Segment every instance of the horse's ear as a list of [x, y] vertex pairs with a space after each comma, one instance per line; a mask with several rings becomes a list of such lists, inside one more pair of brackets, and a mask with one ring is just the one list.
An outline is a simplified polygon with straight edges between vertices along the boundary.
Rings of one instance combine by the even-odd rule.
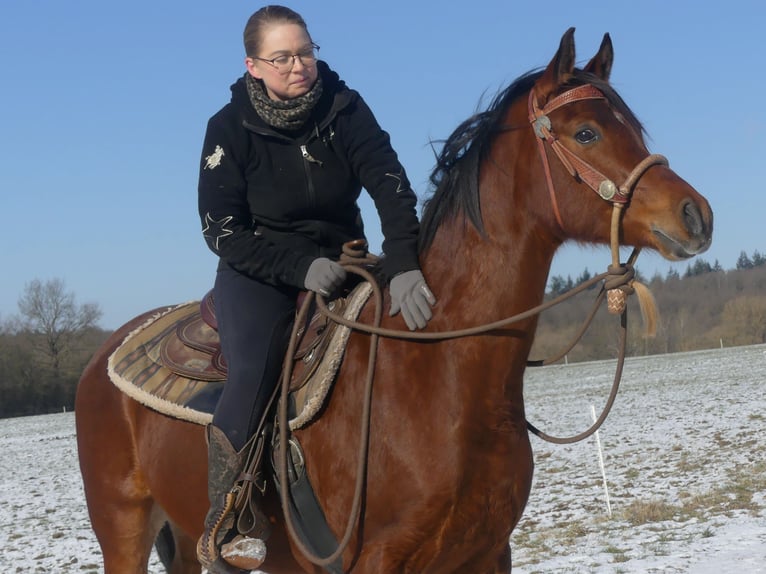
[[569, 79], [574, 70], [575, 58], [575, 49], [574, 36], [575, 28], [571, 27], [563, 35], [557, 52], [536, 84], [537, 93], [540, 100], [539, 104], [544, 105], [549, 96], [554, 92], [557, 87]]
[[597, 53], [584, 68], [584, 71], [591, 73], [608, 82], [611, 72], [614, 55], [611, 39], [608, 33], [605, 33], [601, 44]]

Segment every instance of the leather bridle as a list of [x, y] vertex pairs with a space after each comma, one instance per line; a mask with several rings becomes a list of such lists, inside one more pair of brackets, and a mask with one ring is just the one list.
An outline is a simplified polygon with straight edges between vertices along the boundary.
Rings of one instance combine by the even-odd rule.
[[668, 160], [660, 154], [650, 154], [637, 164], [620, 187], [589, 163], [561, 143], [553, 127], [549, 114], [557, 109], [574, 102], [591, 99], [607, 100], [606, 96], [597, 88], [591, 84], [585, 84], [571, 89], [555, 97], [540, 108], [538, 103], [536, 89], [531, 89], [528, 100], [528, 116], [534, 130], [556, 221], [563, 231], [564, 226], [558, 206], [546, 145], [553, 151], [573, 178], [586, 184], [603, 199], [612, 203], [614, 207], [612, 221], [611, 241], [613, 265], [619, 265], [619, 230], [620, 212], [628, 203], [636, 184], [648, 169], [656, 165], [669, 166]]

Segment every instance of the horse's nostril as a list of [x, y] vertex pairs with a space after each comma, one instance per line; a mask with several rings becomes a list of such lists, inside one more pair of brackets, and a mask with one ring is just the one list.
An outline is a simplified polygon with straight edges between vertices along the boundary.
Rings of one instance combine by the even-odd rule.
[[703, 234], [704, 230], [704, 225], [702, 216], [700, 211], [696, 204], [692, 201], [688, 199], [683, 206], [683, 218], [688, 231], [691, 235], [696, 236]]

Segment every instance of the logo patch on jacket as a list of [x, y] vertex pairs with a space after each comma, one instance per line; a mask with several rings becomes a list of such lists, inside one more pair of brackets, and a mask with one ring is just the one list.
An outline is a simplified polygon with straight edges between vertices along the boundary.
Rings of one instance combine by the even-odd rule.
[[220, 145], [216, 145], [214, 152], [210, 155], [205, 157], [206, 162], [203, 169], [214, 169], [220, 165], [225, 154], [223, 149]]
[[205, 239], [210, 247], [217, 252], [219, 249], [220, 240], [234, 233], [234, 231], [226, 226], [234, 219], [233, 216], [225, 216], [218, 220], [214, 219], [208, 211], [204, 218], [204, 226], [202, 230]]
[[397, 183], [397, 187], [395, 191], [398, 194], [407, 189], [402, 184], [402, 175], [403, 173], [401, 168], [397, 174], [393, 173], [384, 173], [385, 176], [393, 178]]

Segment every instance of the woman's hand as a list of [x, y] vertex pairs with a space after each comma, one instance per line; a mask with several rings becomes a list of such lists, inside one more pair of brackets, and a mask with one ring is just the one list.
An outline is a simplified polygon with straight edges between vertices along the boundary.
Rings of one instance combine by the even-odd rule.
[[400, 310], [409, 330], [423, 329], [432, 316], [431, 307], [436, 304], [436, 298], [430, 290], [420, 270], [411, 270], [399, 274], [393, 277], [390, 283], [391, 305], [390, 316], [394, 316]]
[[342, 285], [346, 278], [346, 271], [341, 265], [327, 258], [317, 258], [310, 265], [305, 278], [304, 283], [305, 288], [321, 295], [326, 298]]

